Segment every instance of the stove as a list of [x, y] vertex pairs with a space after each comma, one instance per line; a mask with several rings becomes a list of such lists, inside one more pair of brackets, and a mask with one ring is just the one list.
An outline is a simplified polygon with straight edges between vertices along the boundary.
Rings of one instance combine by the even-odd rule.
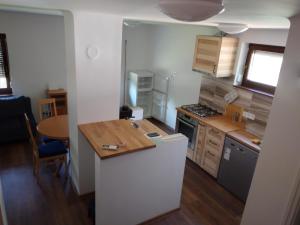
[[222, 114], [216, 111], [218, 110], [215, 110], [207, 106], [200, 104], [193, 104], [189, 105], [186, 105], [182, 106], [182, 110], [183, 109], [196, 115], [202, 117], [208, 117], [213, 116], [220, 115]]

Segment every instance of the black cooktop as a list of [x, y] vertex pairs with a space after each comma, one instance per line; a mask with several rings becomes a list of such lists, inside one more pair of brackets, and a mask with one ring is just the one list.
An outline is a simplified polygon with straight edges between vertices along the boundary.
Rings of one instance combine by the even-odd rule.
[[222, 115], [216, 111], [218, 110], [215, 110], [207, 106], [200, 104], [192, 104], [190, 105], [186, 105], [182, 106], [183, 109], [192, 113], [196, 114], [198, 116], [203, 117], [207, 117], [211, 116]]

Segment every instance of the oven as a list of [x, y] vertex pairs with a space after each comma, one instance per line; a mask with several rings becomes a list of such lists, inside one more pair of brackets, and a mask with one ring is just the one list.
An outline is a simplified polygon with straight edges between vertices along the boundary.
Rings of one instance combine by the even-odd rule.
[[197, 134], [198, 128], [198, 121], [192, 118], [191, 117], [180, 112], [177, 113], [176, 128], [176, 133], [180, 133], [184, 135], [188, 138], [188, 152], [187, 157], [191, 159], [193, 159], [194, 154], [196, 145]]

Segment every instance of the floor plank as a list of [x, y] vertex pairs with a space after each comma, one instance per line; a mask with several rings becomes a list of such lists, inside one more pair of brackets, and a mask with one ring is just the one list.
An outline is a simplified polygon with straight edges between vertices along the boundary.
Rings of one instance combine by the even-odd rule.
[[[87, 206], [88, 202], [93, 196], [79, 198], [75, 192], [69, 180], [65, 180], [63, 176], [57, 177], [52, 174], [54, 168], [42, 167], [40, 186], [38, 185], [32, 171], [32, 167], [31, 148], [29, 144], [25, 143], [18, 143], [16, 144], [0, 146], [0, 176], [2, 181], [3, 191], [9, 225], [85, 225], [89, 225], [93, 223], [88, 217]], [[64, 171], [62, 169], [62, 176]]]
[[[7, 212], [9, 225], [91, 225], [92, 221], [88, 218], [87, 205], [90, 200], [94, 198], [93, 194], [82, 197], [78, 197], [71, 184], [69, 178], [66, 182], [62, 176], [58, 178], [52, 175], [51, 168], [43, 167], [41, 175], [41, 184], [38, 185], [32, 172], [32, 161], [31, 148], [28, 143], [15, 143], [13, 144], [0, 146], [0, 176], [2, 181], [4, 198]], [[228, 192], [222, 187], [210, 176], [198, 166], [189, 160], [187, 160], [183, 185], [181, 209], [175, 212], [149, 222], [143, 225], [239, 225], [244, 208], [244, 204]], [[151, 120], [167, 132], [172, 134], [173, 130], [154, 120]]]

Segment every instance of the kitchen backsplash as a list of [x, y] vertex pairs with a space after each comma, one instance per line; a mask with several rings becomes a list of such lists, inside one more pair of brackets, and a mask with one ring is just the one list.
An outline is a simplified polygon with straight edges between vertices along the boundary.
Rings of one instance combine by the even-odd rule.
[[238, 91], [239, 97], [233, 103], [240, 106], [244, 108], [245, 111], [252, 113], [256, 116], [254, 120], [246, 119], [246, 130], [256, 135], [261, 138], [263, 137], [267, 123], [270, 111], [272, 104], [273, 98], [238, 88], [234, 88], [230, 82], [223, 82], [222, 80], [210, 78], [203, 76], [201, 83], [199, 102], [207, 105], [223, 113], [225, 109], [226, 104], [224, 100], [224, 96], [231, 91], [234, 90]]

